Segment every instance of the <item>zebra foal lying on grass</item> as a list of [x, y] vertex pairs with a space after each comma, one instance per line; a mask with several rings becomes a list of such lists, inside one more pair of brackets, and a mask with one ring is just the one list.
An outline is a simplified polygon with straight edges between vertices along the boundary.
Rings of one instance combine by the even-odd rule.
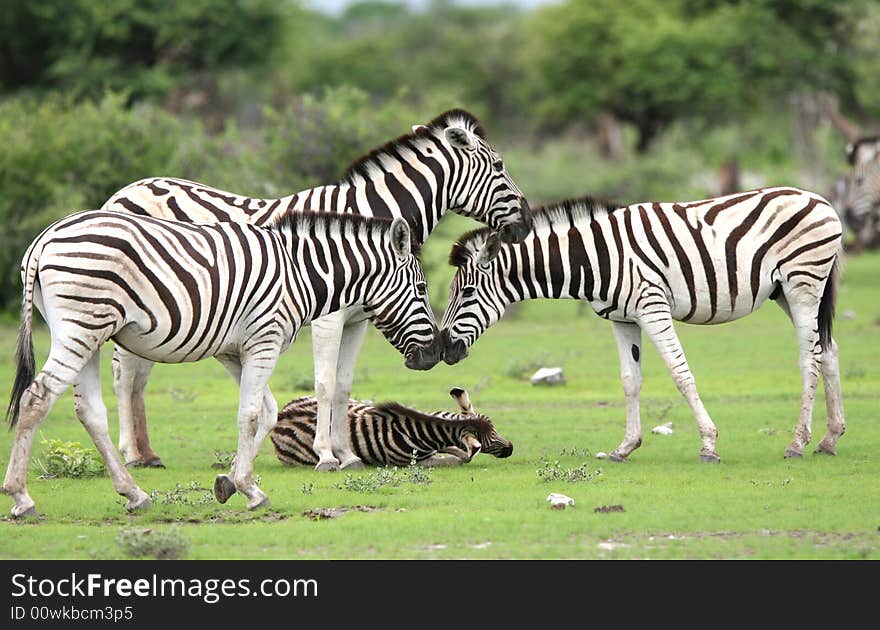
[[753, 313], [767, 298], [775, 301], [793, 321], [797, 338], [803, 387], [799, 420], [785, 457], [800, 456], [810, 440], [813, 404], [820, 371], [824, 381], [827, 412], [827, 432], [816, 450], [831, 455], [845, 428], [840, 385], [837, 345], [831, 335], [841, 252], [842, 225], [834, 209], [819, 195], [793, 188], [768, 188], [699, 201], [675, 203], [640, 203], [625, 207], [601, 203], [589, 198], [565, 202], [535, 211], [533, 232], [519, 245], [503, 244], [483, 229], [463, 235], [452, 248], [449, 261], [458, 268], [451, 283], [447, 307], [441, 324], [445, 361], [451, 365], [466, 357], [468, 349], [487, 328], [500, 319], [509, 303], [536, 298], [570, 298], [587, 300], [599, 316], [609, 319], [617, 342], [626, 407], [626, 437], [610, 457], [622, 462], [641, 444], [640, 395], [642, 379], [640, 363], [642, 331], [652, 340], [697, 420], [702, 444], [700, 453], [702, 461], [719, 461], [716, 449], [717, 430], [701, 400], [672, 321], [719, 325]]
[[[414, 461], [427, 466], [466, 463], [481, 452], [502, 458], [512, 455], [513, 445], [498, 434], [489, 418], [475, 412], [466, 391], [460, 388], [452, 388], [449, 393], [459, 406], [461, 413], [443, 412], [426, 413], [395, 403], [374, 403], [350, 400], [348, 406], [348, 423], [353, 450], [365, 464], [379, 466], [405, 466]], [[314, 448], [317, 410], [317, 400], [313, 397], [301, 397], [290, 402], [278, 413], [278, 422], [270, 434], [278, 460], [289, 465], [314, 465], [318, 458]], [[449, 454], [454, 457], [445, 457], [439, 453]]]
[[[148, 495], [137, 486], [110, 440], [100, 381], [100, 347], [109, 340], [150, 362], [181, 363], [215, 357], [240, 386], [238, 450], [229, 475], [218, 475], [213, 492], [222, 504], [237, 491], [247, 496], [249, 510], [265, 505], [269, 500], [254, 480], [253, 463], [261, 444], [277, 420], [277, 406], [267, 384], [280, 354], [287, 349], [300, 329], [314, 318], [347, 306], [360, 305], [413, 368], [436, 364], [439, 343], [424, 276], [405, 219], [390, 221], [340, 215], [289, 213], [263, 228], [244, 223], [192, 224], [104, 211], [84, 211], [54, 222], [31, 244], [23, 259], [24, 290], [16, 374], [7, 417], [16, 430], [3, 489], [14, 499], [13, 517], [37, 512], [25, 485], [33, 436], [57, 399], [73, 384], [75, 410], [103, 458], [116, 491], [127, 498], [129, 511], [150, 505]], [[48, 359], [35, 378], [31, 324], [33, 306], [37, 307], [50, 327], [51, 345]]]

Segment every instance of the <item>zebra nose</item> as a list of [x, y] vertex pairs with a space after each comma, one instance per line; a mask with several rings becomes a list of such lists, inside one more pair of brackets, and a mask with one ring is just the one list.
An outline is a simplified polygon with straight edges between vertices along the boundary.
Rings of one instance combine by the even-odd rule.
[[506, 458], [511, 456], [513, 452], [513, 447], [512, 443], [502, 448], [498, 456], [498, 457], [502, 458]]
[[457, 363], [467, 356], [467, 348], [464, 342], [460, 340], [452, 341], [447, 330], [443, 329], [440, 334], [441, 340], [443, 347], [443, 359], [447, 364], [452, 365]]
[[430, 369], [440, 362], [443, 358], [444, 352], [444, 346], [439, 331], [435, 330], [431, 343], [418, 347], [412, 355], [408, 357], [405, 363], [407, 368], [417, 370], [426, 370]]

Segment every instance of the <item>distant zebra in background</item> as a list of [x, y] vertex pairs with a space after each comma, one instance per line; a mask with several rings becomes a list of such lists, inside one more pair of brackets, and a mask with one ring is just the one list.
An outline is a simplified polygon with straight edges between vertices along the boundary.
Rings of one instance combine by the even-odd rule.
[[[411, 243], [411, 230], [403, 218], [392, 222], [351, 216], [289, 213], [263, 228], [244, 223], [191, 224], [103, 211], [87, 211], [71, 215], [52, 224], [30, 246], [23, 259], [24, 290], [16, 374], [7, 417], [16, 431], [2, 491], [13, 495], [15, 517], [36, 513], [34, 503], [26, 489], [26, 475], [34, 433], [59, 397], [73, 384], [76, 413], [102, 456], [117, 492], [128, 498], [127, 510], [149, 506], [149, 496], [137, 486], [110, 441], [100, 382], [100, 347], [109, 340], [150, 361], [180, 364], [215, 356], [240, 385], [238, 450], [230, 474], [217, 476], [213, 492], [221, 504], [237, 491], [247, 496], [249, 510], [269, 502], [254, 480], [253, 462], [262, 442], [277, 420], [277, 405], [267, 385], [279, 355], [288, 348], [303, 325], [333, 310], [361, 304], [385, 335], [416, 368], [439, 361], [435, 323], [422, 270]], [[31, 321], [34, 304], [50, 326], [51, 348], [43, 369], [35, 376]]]
[[[427, 466], [467, 463], [480, 452], [503, 458], [512, 455], [513, 445], [498, 434], [489, 418], [475, 412], [466, 391], [460, 388], [452, 388], [449, 393], [459, 405], [460, 413], [442, 412], [425, 413], [396, 403], [375, 403], [351, 400], [348, 406], [348, 421], [352, 445], [355, 452], [365, 464], [376, 466], [407, 466], [413, 461]], [[289, 465], [314, 465], [317, 461], [314, 445], [317, 410], [317, 399], [313, 397], [301, 397], [290, 402], [282, 408], [278, 415], [278, 423], [270, 434], [278, 460]], [[449, 454], [454, 457], [445, 457], [439, 453]]]
[[[136, 182], [116, 192], [101, 209], [186, 221], [206, 223], [244, 221], [261, 225], [289, 211], [314, 210], [391, 218], [402, 217], [408, 222], [419, 244], [425, 240], [448, 209], [479, 220], [499, 232], [505, 242], [522, 240], [529, 229], [528, 204], [505, 168], [500, 156], [486, 140], [484, 128], [472, 114], [458, 109], [443, 113], [425, 126], [415, 126], [410, 134], [399, 137], [365, 155], [350, 166], [340, 182], [303, 191], [278, 199], [256, 199], [175, 178], [151, 178]], [[348, 442], [346, 407], [351, 393], [355, 362], [367, 328], [367, 318], [361, 309], [352, 306], [325, 317], [311, 324], [318, 411], [316, 449], [319, 454], [318, 471], [360, 466]], [[146, 423], [144, 391], [153, 363], [118, 348], [114, 356], [114, 386], [119, 402], [120, 448], [130, 465], [162, 465], [150, 446]]]
[[880, 148], [870, 159], [864, 159], [855, 163], [852, 171], [847, 177], [843, 202], [843, 213], [846, 224], [855, 235], [853, 249], [857, 252], [863, 249], [872, 249], [880, 246]]
[[622, 462], [641, 444], [640, 393], [642, 380], [640, 364], [642, 330], [654, 344], [696, 417], [701, 437], [701, 460], [711, 462], [720, 460], [716, 452], [717, 431], [698, 394], [693, 377], [673, 325], [673, 320], [699, 324], [719, 324], [753, 313], [767, 298], [775, 300], [792, 320], [798, 338], [803, 386], [799, 421], [785, 457], [800, 456], [810, 440], [813, 403], [820, 370], [824, 380], [827, 408], [827, 432], [816, 451], [831, 454], [845, 427], [839, 377], [838, 349], [831, 333], [841, 252], [841, 224], [833, 208], [821, 196], [793, 188], [766, 188], [703, 201], [672, 203], [638, 203], [624, 208], [587, 199], [569, 201], [535, 211], [533, 233], [520, 245], [504, 245], [483, 229], [464, 234], [452, 248], [449, 261], [458, 268], [450, 286], [448, 306], [441, 322], [445, 362], [456, 364], [485, 329], [500, 319], [509, 303], [536, 298], [570, 298], [587, 300], [599, 316], [610, 320], [617, 343], [626, 402], [627, 428], [625, 438], [610, 457]]

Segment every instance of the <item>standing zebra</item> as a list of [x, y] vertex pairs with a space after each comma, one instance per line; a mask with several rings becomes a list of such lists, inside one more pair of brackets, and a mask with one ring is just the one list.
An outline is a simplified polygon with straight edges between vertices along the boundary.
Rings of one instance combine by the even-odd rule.
[[[348, 406], [348, 425], [354, 450], [364, 464], [378, 466], [408, 466], [413, 460], [427, 466], [466, 463], [480, 452], [503, 458], [511, 456], [513, 445], [498, 434], [488, 417], [475, 413], [466, 390], [456, 387], [450, 390], [450, 395], [459, 405], [460, 413], [440, 412], [426, 413], [395, 403], [375, 403], [350, 400]], [[314, 444], [317, 409], [317, 399], [313, 397], [301, 397], [291, 401], [278, 413], [278, 422], [270, 434], [278, 460], [289, 465], [314, 465], [317, 461]], [[442, 457], [437, 453], [448, 453], [455, 457]]]
[[[100, 384], [100, 347], [109, 340], [153, 362], [178, 363], [216, 357], [240, 385], [238, 450], [230, 474], [216, 477], [214, 495], [222, 504], [237, 490], [247, 497], [249, 510], [265, 505], [269, 499], [254, 482], [253, 462], [263, 440], [277, 420], [277, 404], [266, 386], [280, 353], [287, 349], [301, 327], [333, 310], [359, 303], [414, 368], [436, 363], [439, 343], [420, 263], [412, 249], [410, 228], [402, 218], [392, 222], [351, 216], [291, 213], [259, 227], [244, 223], [198, 225], [102, 211], [84, 211], [55, 222], [36, 239], [25, 254], [22, 320], [17, 353], [17, 370], [7, 417], [16, 430], [3, 490], [14, 497], [13, 516], [36, 513], [26, 489], [26, 473], [34, 433], [59, 396], [73, 384], [76, 413], [100, 452], [117, 492], [127, 497], [129, 511], [150, 505], [148, 496], [137, 486], [110, 441]], [[31, 321], [34, 304], [50, 326], [51, 350], [43, 368], [35, 378]]]
[[866, 248], [873, 248], [880, 245], [880, 152], [866, 160], [860, 161], [854, 164], [852, 172], [848, 176], [843, 199], [843, 209], [845, 220], [848, 226], [855, 234], [854, 250], [858, 252]]
[[[154, 178], [136, 182], [114, 194], [101, 209], [195, 222], [245, 221], [260, 225], [280, 213], [310, 209], [367, 216], [402, 217], [409, 223], [418, 241], [423, 243], [448, 209], [482, 221], [498, 232], [504, 242], [521, 241], [529, 229], [528, 203], [506, 171], [500, 156], [486, 141], [484, 128], [474, 116], [462, 110], [450, 110], [423, 126], [376, 149], [352, 164], [339, 183], [307, 190], [279, 199], [254, 199], [180, 179]], [[312, 331], [316, 392], [318, 400], [318, 430], [315, 447], [319, 455], [317, 470], [359, 467], [360, 461], [352, 451], [346, 427], [347, 405], [352, 387], [354, 365], [366, 331], [367, 319], [361, 308], [351, 306], [312, 323]], [[149, 445], [143, 392], [153, 363], [118, 348], [114, 356], [114, 385], [119, 403], [120, 449], [131, 464], [162, 465]]]
[[598, 315], [609, 320], [617, 341], [626, 406], [627, 425], [625, 438], [610, 457], [623, 462], [640, 444], [641, 334], [643, 330], [659, 351], [678, 388], [695, 414], [702, 441], [701, 460], [711, 462], [720, 460], [715, 450], [717, 431], [698, 394], [693, 377], [673, 325], [673, 320], [699, 324], [719, 324], [753, 313], [767, 298], [774, 299], [792, 320], [798, 337], [803, 385], [800, 418], [786, 457], [800, 456], [811, 437], [811, 419], [815, 391], [821, 369], [826, 393], [828, 430], [816, 451], [832, 454], [845, 428], [840, 388], [837, 346], [831, 334], [841, 243], [841, 224], [834, 210], [821, 196], [793, 188], [770, 188], [693, 202], [636, 204], [626, 207], [608, 206], [590, 199], [564, 202], [535, 212], [533, 233], [520, 245], [504, 245], [483, 229], [462, 236], [451, 251], [450, 262], [458, 268], [451, 284], [448, 306], [441, 322], [445, 361], [451, 365], [462, 359], [482, 332], [501, 317], [508, 304], [531, 298], [568, 298], [588, 300]]

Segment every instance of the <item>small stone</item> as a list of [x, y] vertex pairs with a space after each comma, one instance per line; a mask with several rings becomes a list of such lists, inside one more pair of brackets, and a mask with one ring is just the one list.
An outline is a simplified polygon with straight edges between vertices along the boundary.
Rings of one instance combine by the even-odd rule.
[[856, 318], [856, 313], [852, 310], [845, 310], [841, 315], [842, 319], [847, 320], [852, 320]]
[[661, 425], [655, 426], [652, 430], [652, 434], [669, 435], [674, 433], [672, 426], [672, 422], [668, 422]]
[[551, 493], [546, 499], [550, 504], [551, 509], [559, 510], [563, 510], [569, 505], [573, 507], [575, 503], [574, 499], [563, 494], [557, 493]]
[[549, 368], [545, 367], [537, 370], [530, 378], [531, 385], [555, 385], [565, 383], [562, 367], [555, 367]]
[[601, 459], [605, 459], [608, 457], [607, 453], [600, 451], [595, 454], [595, 456], [596, 458]]

